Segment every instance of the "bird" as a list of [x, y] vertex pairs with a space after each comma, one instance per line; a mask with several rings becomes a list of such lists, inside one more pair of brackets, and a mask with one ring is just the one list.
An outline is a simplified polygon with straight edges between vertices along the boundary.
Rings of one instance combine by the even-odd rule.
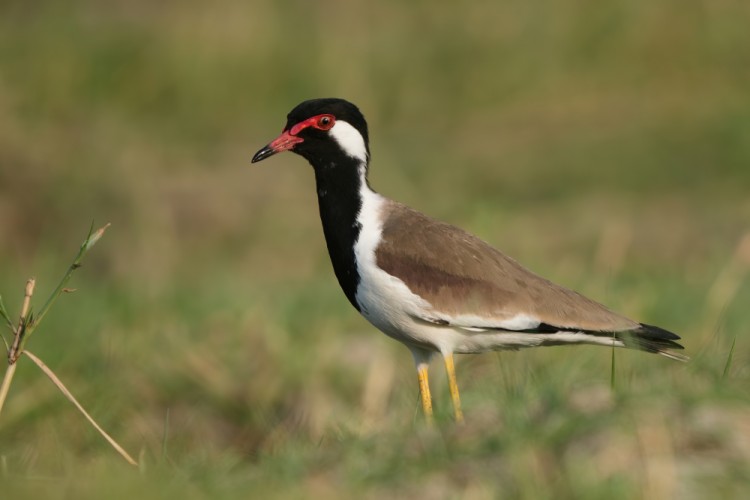
[[432, 422], [433, 414], [428, 372], [431, 358], [438, 353], [444, 361], [455, 421], [464, 421], [453, 355], [570, 344], [587, 344], [632, 348], [686, 362], [687, 357], [673, 351], [684, 349], [677, 334], [659, 327], [634, 321], [579, 293], [537, 275], [476, 236], [453, 225], [436, 220], [373, 190], [368, 180], [370, 161], [368, 124], [357, 106], [341, 98], [321, 98], [303, 101], [289, 112], [282, 133], [251, 157], [254, 164], [286, 150], [304, 157], [314, 170], [320, 217], [333, 271], [348, 301], [377, 329], [408, 347], [414, 360], [422, 409], [427, 421]]

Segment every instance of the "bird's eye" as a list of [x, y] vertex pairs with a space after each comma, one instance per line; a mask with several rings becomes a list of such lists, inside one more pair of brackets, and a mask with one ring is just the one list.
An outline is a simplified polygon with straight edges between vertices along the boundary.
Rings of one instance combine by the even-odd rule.
[[335, 120], [334, 120], [333, 116], [329, 115], [323, 115], [318, 118], [317, 124], [317, 128], [324, 130], [329, 130], [333, 125]]

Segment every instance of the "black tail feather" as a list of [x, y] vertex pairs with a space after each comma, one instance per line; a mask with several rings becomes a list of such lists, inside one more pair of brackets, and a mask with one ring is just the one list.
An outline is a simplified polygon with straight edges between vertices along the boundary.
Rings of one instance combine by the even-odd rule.
[[[579, 332], [598, 337], [607, 337], [621, 342], [625, 347], [662, 355], [675, 360], [688, 361], [689, 357], [671, 350], [684, 350], [683, 346], [677, 342], [681, 337], [672, 332], [656, 326], [640, 323], [635, 329], [615, 332], [598, 330], [588, 330], [572, 327], [561, 327], [546, 323], [541, 323], [532, 329], [514, 331], [532, 334], [553, 334], [559, 332]], [[568, 341], [556, 342], [552, 339], [547, 339], [543, 345], [560, 345]]]
[[581, 331], [590, 335], [613, 338], [622, 342], [626, 347], [662, 355], [680, 361], [688, 361], [688, 357], [678, 353], [671, 352], [671, 350], [684, 350], [683, 346], [677, 342], [681, 338], [674, 333], [656, 326], [640, 323], [638, 327], [631, 330], [616, 332], [582, 330], [573, 328], [562, 328], [542, 323], [539, 327], [528, 333], [553, 333], [559, 331]]
[[639, 328], [623, 332], [619, 332], [615, 334], [616, 338], [622, 341], [626, 346], [653, 353], [661, 354], [674, 359], [683, 360], [688, 360], [686, 356], [679, 354], [667, 352], [672, 349], [681, 350], [685, 348], [676, 341], [681, 338], [672, 332], [656, 326], [641, 323]]

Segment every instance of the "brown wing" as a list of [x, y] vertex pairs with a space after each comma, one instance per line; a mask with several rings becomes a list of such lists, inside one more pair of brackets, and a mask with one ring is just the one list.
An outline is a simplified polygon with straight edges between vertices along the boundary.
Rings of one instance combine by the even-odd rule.
[[454, 226], [435, 220], [396, 202], [392, 202], [384, 208], [382, 240], [376, 252], [377, 265], [390, 274], [400, 279], [415, 293], [430, 303], [436, 312], [449, 316], [476, 316], [485, 320], [502, 322], [521, 313], [536, 318], [542, 323], [556, 327], [594, 331], [621, 331], [637, 328], [639, 324], [573, 291], [557, 285], [533, 273], [478, 238]]

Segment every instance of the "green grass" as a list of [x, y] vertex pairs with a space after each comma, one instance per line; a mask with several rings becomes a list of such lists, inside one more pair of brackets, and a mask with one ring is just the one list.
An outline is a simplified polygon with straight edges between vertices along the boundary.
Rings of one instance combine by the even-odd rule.
[[[740, 1], [490, 2], [338, 2], [107, 3], [7, 2], [0, 8], [0, 293], [10, 313], [18, 311], [26, 278], [36, 276], [38, 298], [49, 295], [92, 220], [113, 225], [70, 283], [79, 292], [62, 296], [28, 346], [53, 369], [100, 424], [142, 462], [139, 471], [127, 466], [27, 359], [22, 360], [0, 421], [0, 495], [4, 498], [238, 498], [257, 497], [618, 498], [746, 497], [750, 489], [750, 340], [750, 255], [742, 240], [750, 231], [750, 43], [748, 6]], [[615, 351], [592, 347], [543, 349], [458, 358], [457, 371], [468, 424], [457, 429], [452, 423], [447, 385], [439, 363], [431, 370], [438, 426], [425, 430], [417, 415], [416, 379], [408, 351], [373, 329], [347, 304], [332, 274], [316, 212], [311, 169], [291, 154], [251, 168], [250, 155], [276, 135], [295, 103], [316, 96], [342, 96], [360, 104], [371, 126], [374, 188], [435, 216], [470, 229], [536, 271], [642, 321], [677, 331], [694, 360], [685, 365], [642, 353]]]

